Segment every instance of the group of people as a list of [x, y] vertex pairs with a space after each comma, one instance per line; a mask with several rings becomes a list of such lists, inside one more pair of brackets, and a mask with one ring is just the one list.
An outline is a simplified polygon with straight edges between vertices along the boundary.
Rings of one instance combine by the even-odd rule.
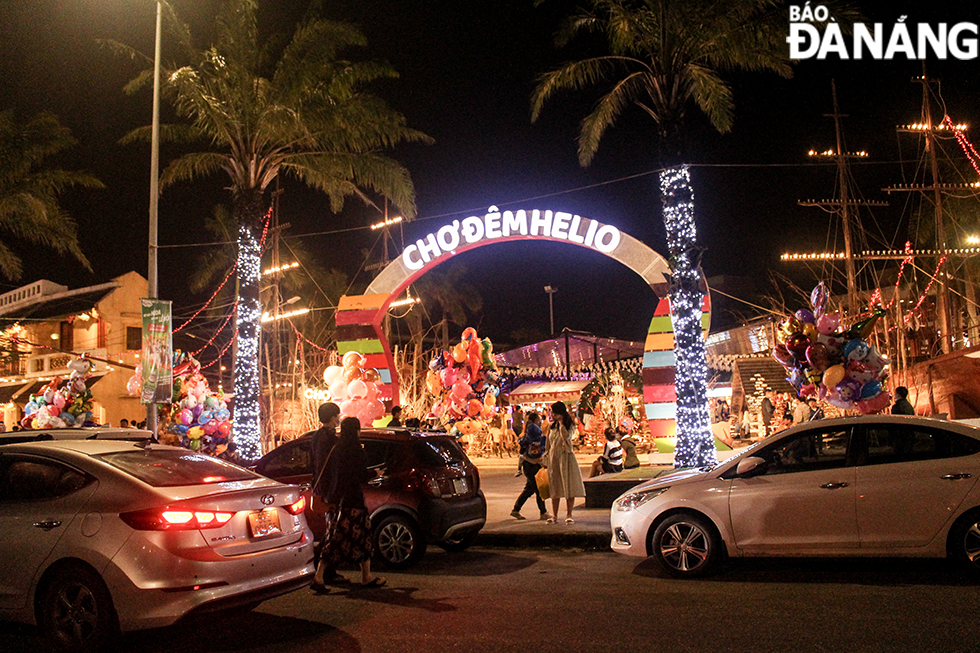
[[[526, 519], [520, 512], [528, 498], [534, 497], [542, 520], [550, 524], [557, 523], [561, 499], [566, 500], [565, 524], [574, 524], [573, 512], [576, 498], [585, 498], [585, 488], [573, 445], [577, 432], [575, 423], [563, 402], [556, 402], [550, 406], [550, 420], [542, 427], [541, 413], [515, 411], [514, 431], [521, 427], [519, 469], [526, 479], [524, 488], [515, 503], [511, 516], [519, 520]], [[616, 473], [639, 465], [635, 443], [623, 426], [617, 429], [607, 428], [605, 432], [606, 442], [602, 454], [592, 466], [591, 476], [607, 473]], [[539, 482], [539, 471], [546, 470], [547, 485], [552, 505], [552, 512], [548, 513]]]
[[310, 587], [317, 593], [328, 592], [328, 586], [347, 584], [352, 581], [337, 571], [338, 567], [345, 562], [360, 565], [361, 587], [383, 587], [387, 579], [372, 574], [370, 562], [373, 546], [370, 518], [365, 503], [362, 485], [376, 475], [368, 469], [367, 460], [359, 439], [361, 427], [358, 418], [350, 417], [341, 420], [339, 405], [329, 402], [319, 406], [318, 414], [322, 426], [312, 433], [312, 453], [314, 478], [312, 489], [314, 501], [325, 513], [326, 529], [314, 581]]
[[[542, 415], [536, 412], [530, 412], [524, 416], [523, 434], [519, 441], [521, 453], [521, 469], [526, 479], [525, 487], [515, 503], [511, 516], [517, 519], [525, 519], [520, 511], [524, 504], [531, 496], [535, 497], [541, 520], [551, 524], [557, 523], [561, 499], [565, 499], [565, 524], [574, 524], [573, 511], [576, 498], [585, 498], [585, 487], [573, 446], [573, 441], [577, 434], [575, 423], [563, 402], [556, 402], [550, 406], [550, 421], [542, 429]], [[538, 484], [537, 475], [542, 468], [546, 469], [548, 490], [552, 505], [552, 514], [548, 512]]]
[[627, 469], [632, 469], [640, 466], [636, 451], [636, 443], [624, 427], [620, 426], [615, 429], [609, 427], [605, 429], [604, 434], [606, 441], [601, 455], [593, 462], [589, 478], [604, 474], [617, 473]]

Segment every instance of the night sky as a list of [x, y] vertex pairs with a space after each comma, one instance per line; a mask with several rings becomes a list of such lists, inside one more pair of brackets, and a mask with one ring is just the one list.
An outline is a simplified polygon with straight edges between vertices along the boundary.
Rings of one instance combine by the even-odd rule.
[[[418, 222], [403, 229], [409, 242], [435, 230], [447, 220], [485, 213], [488, 206], [565, 210], [612, 224], [665, 253], [652, 122], [633, 109], [607, 134], [591, 167], [579, 168], [576, 156], [577, 127], [597, 95], [562, 95], [547, 103], [537, 124], [530, 123], [530, 96], [535, 76], [576, 55], [574, 48], [558, 51], [551, 42], [565, 3], [555, 0], [535, 9], [532, 0], [433, 0], [406, 2], [355, 1], [326, 3], [331, 17], [359, 24], [369, 39], [368, 56], [388, 60], [402, 76], [373, 88], [436, 143], [400, 147], [392, 154], [409, 168], [417, 188]], [[880, 188], [907, 180], [917, 155], [914, 138], [896, 136], [895, 125], [918, 121], [922, 87], [909, 81], [923, 71], [920, 61], [833, 61], [801, 61], [792, 80], [759, 74], [725, 75], [735, 88], [736, 112], [733, 133], [718, 136], [693, 109], [689, 114], [687, 155], [692, 167], [700, 242], [708, 249], [702, 261], [706, 274], [746, 276], [766, 287], [769, 270], [796, 274], [812, 286], [814, 276], [778, 262], [783, 251], [821, 251], [832, 247], [839, 230], [822, 211], [796, 206], [796, 199], [831, 197], [835, 191], [835, 168], [808, 160], [806, 150], [834, 147], [829, 80], [836, 79], [848, 149], [870, 151], [869, 161], [855, 166], [852, 172], [865, 198], [891, 200], [893, 206], [874, 212], [881, 233], [874, 247], [902, 246], [908, 234], [905, 197], [887, 197]], [[152, 54], [154, 3], [144, 0], [0, 0], [0, 107], [26, 115], [50, 109], [81, 142], [59, 165], [92, 171], [106, 183], [107, 190], [70, 192], [63, 202], [79, 223], [81, 243], [95, 270], [90, 274], [68, 259], [19, 247], [25, 261], [24, 280], [0, 285], [2, 291], [42, 277], [74, 287], [98, 283], [133, 269], [146, 274], [149, 145], [118, 145], [124, 133], [150, 120], [150, 92], [128, 97], [121, 90], [137, 69], [96, 45], [96, 38], [120, 40]], [[484, 299], [484, 311], [472, 321], [481, 334], [503, 342], [519, 326], [548, 329], [548, 298], [542, 286], [554, 285], [555, 325], [626, 339], [642, 339], [655, 304], [654, 295], [634, 273], [603, 256], [569, 245], [522, 243], [486, 247], [457, 256]], [[160, 245], [188, 245], [211, 240], [199, 227], [216, 202], [226, 201], [221, 177], [165, 190], [160, 203]], [[287, 183], [279, 219], [290, 224], [289, 236], [366, 226], [380, 219], [379, 213], [352, 200], [340, 216], [331, 215], [324, 198]], [[941, 78], [946, 109], [956, 122], [976, 123], [978, 91], [977, 61], [927, 61], [929, 75]], [[924, 9], [912, 2], [863, 3], [867, 22], [893, 23], [904, 13], [910, 22], [978, 21], [973, 2], [939, 1]], [[187, 314], [206, 297], [189, 296], [182, 276], [202, 247], [164, 248], [160, 260], [160, 295], [174, 301], [176, 314]], [[378, 233], [365, 230], [307, 238], [328, 265], [353, 275], [364, 262], [360, 252], [373, 246]], [[301, 16], [305, 0], [267, 0], [261, 4], [263, 26], [282, 28]], [[208, 29], [219, 1], [179, 0], [173, 4], [197, 29]], [[161, 168], [176, 151], [165, 145], [161, 154]]]

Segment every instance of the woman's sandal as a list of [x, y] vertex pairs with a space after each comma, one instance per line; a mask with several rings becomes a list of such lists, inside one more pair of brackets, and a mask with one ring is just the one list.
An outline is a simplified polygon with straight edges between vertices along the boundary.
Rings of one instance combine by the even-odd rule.
[[565, 524], [567, 525], [571, 525], [575, 523], [573, 519], [570, 517], [565, 519]]
[[556, 522], [555, 518], [551, 517], [548, 517], [546, 521], [547, 524], [555, 524]]
[[330, 588], [323, 584], [314, 582], [308, 587], [316, 594], [327, 594], [330, 592]]
[[370, 581], [366, 583], [361, 583], [360, 586], [362, 588], [379, 588], [385, 586], [387, 580], [381, 577], [376, 577]]

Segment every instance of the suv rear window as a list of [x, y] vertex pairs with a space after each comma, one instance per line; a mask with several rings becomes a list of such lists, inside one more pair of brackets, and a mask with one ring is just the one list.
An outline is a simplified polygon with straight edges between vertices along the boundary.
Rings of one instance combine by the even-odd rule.
[[465, 465], [467, 461], [465, 454], [456, 442], [447, 438], [426, 438], [419, 442], [415, 449], [422, 465], [441, 466], [448, 466]]
[[192, 486], [231, 481], [240, 481], [256, 479], [262, 477], [250, 471], [206, 455], [185, 451], [160, 450], [149, 449], [105, 454], [96, 457], [100, 460], [154, 487]]

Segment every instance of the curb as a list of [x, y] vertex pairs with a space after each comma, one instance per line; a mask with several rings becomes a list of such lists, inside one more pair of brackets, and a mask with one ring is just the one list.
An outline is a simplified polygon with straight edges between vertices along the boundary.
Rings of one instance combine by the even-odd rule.
[[493, 531], [481, 531], [473, 546], [491, 548], [546, 549], [567, 549], [591, 551], [611, 551], [610, 544], [610, 533], [596, 531], [551, 533], [531, 532], [525, 533]]

